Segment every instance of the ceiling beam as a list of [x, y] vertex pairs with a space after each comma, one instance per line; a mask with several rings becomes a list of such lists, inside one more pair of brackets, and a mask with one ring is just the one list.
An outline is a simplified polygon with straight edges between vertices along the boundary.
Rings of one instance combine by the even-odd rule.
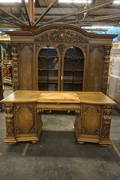
[[25, 1], [26, 0], [22, 0], [22, 2], [24, 6], [24, 7], [27, 17], [30, 27], [31, 25], [31, 24], [28, 12], [27, 7]]
[[42, 25], [44, 25], [59, 21], [60, 20], [67, 18], [71, 16], [72, 16], [85, 13], [99, 9], [108, 5], [114, 2], [112, 1], [114, 0], [108, 0], [110, 1], [106, 1], [102, 3], [96, 4], [92, 6], [82, 10], [79, 10], [73, 13], [68, 14], [59, 18], [54, 19], [45, 23], [42, 23]]
[[0, 8], [0, 12], [1, 11], [8, 15], [19, 22], [20, 22], [21, 25], [26, 26], [26, 23], [25, 23], [21, 20], [12, 14]]
[[[85, 17], [88, 16], [89, 12], [85, 12], [87, 13], [84, 13], [84, 15], [83, 19], [87, 18]], [[92, 0], [91, 6], [95, 4], [96, 2], [96, 0]]]
[[14, 25], [16, 24], [17, 25], [20, 27], [21, 27], [21, 24], [15, 21], [13, 21], [9, 19], [4, 18], [0, 16], [0, 18], [2, 21], [3, 22], [7, 24], [11, 24], [10, 23]]
[[50, 4], [46, 10], [39, 18], [35, 23], [34, 26], [36, 26], [40, 21], [47, 13], [58, 1], [59, 0], [52, 0]]
[[25, 23], [27, 22], [25, 17], [19, 5], [18, 4], [17, 2], [16, 4], [16, 8], [17, 6], [18, 11]]
[[83, 22], [81, 23], [86, 22], [93, 22], [101, 20], [111, 19], [118, 18], [120, 17], [120, 13], [119, 15], [113, 15], [101, 16], [93, 18], [88, 18], [80, 20], [70, 21], [66, 23], [69, 24], [73, 24]]

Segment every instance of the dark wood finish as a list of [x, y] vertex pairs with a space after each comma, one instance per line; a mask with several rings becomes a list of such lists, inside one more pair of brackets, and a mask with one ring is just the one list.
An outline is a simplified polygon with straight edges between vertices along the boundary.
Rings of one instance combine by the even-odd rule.
[[13, 93], [1, 101], [4, 103], [5, 110], [6, 126], [6, 135], [5, 142], [10, 143], [8, 144], [13, 144], [19, 141], [30, 141], [36, 143], [39, 139], [40, 134], [42, 129], [42, 123], [40, 113], [42, 110], [46, 110], [65, 111], [67, 110], [76, 112], [75, 126], [75, 130], [76, 136], [78, 143], [82, 144], [85, 142], [93, 142], [98, 143], [103, 146], [107, 146], [107, 145], [111, 144], [110, 137], [110, 126], [112, 117], [111, 114], [112, 106], [114, 106], [115, 102], [101, 92], [59, 92], [53, 91], [49, 92], [39, 91], [28, 91], [18, 90]]
[[[109, 68], [110, 52], [111, 48], [112, 40], [116, 35], [101, 34], [97, 34], [89, 33], [78, 27], [73, 25], [59, 24], [50, 24], [32, 31], [11, 32], [7, 33], [11, 36], [11, 43], [13, 50], [13, 76], [14, 90], [18, 89], [29, 90], [51, 90], [68, 91], [101, 91], [106, 93], [107, 88], [108, 72]], [[40, 55], [46, 57], [46, 53], [41, 53], [43, 48], [43, 47], [54, 47], [56, 53], [58, 64], [58, 70], [56, 73], [54, 70], [55, 76], [49, 76], [49, 82], [46, 86], [47, 80], [42, 84], [37, 83], [40, 81], [44, 81], [44, 79], [40, 73], [39, 64], [41, 64], [41, 67], [45, 74], [45, 70], [42, 66], [42, 62], [40, 62]], [[71, 55], [69, 49], [74, 46], [77, 50], [77, 51]], [[80, 56], [84, 57], [79, 64], [76, 60]], [[48, 68], [51, 72], [52, 74], [52, 68]], [[52, 88], [47, 86], [51, 84]], [[48, 75], [44, 76], [47, 79]], [[79, 66], [75, 66], [76, 63]]]

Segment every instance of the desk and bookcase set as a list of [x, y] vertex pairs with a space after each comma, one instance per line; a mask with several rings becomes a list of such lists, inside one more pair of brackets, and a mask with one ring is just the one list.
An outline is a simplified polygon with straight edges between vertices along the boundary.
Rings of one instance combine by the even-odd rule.
[[13, 70], [13, 87], [14, 93], [4, 99], [3, 101], [5, 109], [6, 127], [6, 136], [5, 143], [13, 144], [19, 141], [28, 141], [37, 142], [42, 129], [42, 122], [39, 111], [46, 110], [56, 110], [63, 111], [68, 110], [76, 112], [76, 119], [74, 124], [76, 136], [79, 143], [90, 142], [96, 142], [102, 145], [106, 145], [110, 144], [110, 137], [111, 109], [115, 103], [105, 95], [108, 88], [108, 77], [110, 54], [112, 40], [117, 35], [99, 34], [89, 33], [75, 25], [59, 24], [52, 24], [30, 31], [8, 32], [11, 39]]

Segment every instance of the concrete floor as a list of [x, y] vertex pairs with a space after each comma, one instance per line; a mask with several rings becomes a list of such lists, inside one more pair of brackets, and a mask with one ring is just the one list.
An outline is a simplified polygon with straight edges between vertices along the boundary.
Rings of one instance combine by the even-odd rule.
[[[111, 129], [111, 134], [112, 144], [107, 147], [102, 147], [95, 143], [86, 143], [83, 145], [78, 144], [76, 140], [73, 124], [74, 120], [74, 115], [68, 115], [70, 114], [62, 115], [64, 114], [58, 115], [53, 114], [47, 115], [42, 115], [43, 124], [43, 128], [40, 140], [37, 144], [32, 144], [29, 142], [21, 142], [11, 146], [3, 142], [5, 135], [5, 125], [4, 112], [0, 112], [0, 180], [63, 180], [120, 180], [120, 117], [120, 113], [118, 109], [114, 108]], [[4, 92], [4, 96], [11, 94], [11, 88], [7, 86]]]

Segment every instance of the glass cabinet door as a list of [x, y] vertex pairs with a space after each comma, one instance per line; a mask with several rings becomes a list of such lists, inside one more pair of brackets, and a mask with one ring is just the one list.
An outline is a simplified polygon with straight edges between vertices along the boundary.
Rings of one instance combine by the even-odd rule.
[[82, 91], [83, 85], [83, 79], [84, 63], [84, 58], [82, 50], [77, 47], [73, 46], [74, 47], [70, 47], [66, 52], [63, 61], [64, 59], [63, 66], [64, 66], [63, 69], [63, 73], [62, 80], [63, 78], [62, 90], [65, 91]]
[[38, 58], [38, 90], [54, 91], [58, 91], [59, 90], [58, 73], [58, 58], [57, 51], [53, 48], [55, 47], [47, 46], [45, 47], [44, 47], [40, 50]]

